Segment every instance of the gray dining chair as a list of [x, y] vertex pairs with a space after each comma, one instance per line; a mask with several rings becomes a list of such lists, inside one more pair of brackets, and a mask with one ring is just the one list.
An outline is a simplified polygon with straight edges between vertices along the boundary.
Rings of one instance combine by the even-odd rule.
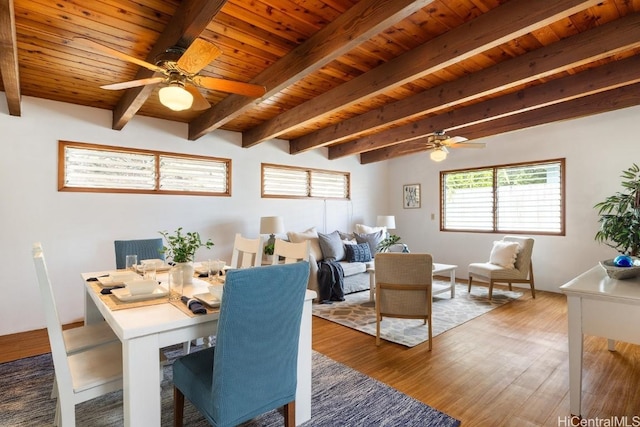
[[122, 269], [126, 268], [126, 255], [138, 255], [138, 262], [145, 259], [160, 259], [165, 260], [165, 255], [161, 251], [163, 247], [163, 242], [162, 238], [154, 238], [150, 239], [126, 240], [115, 240], [114, 242], [116, 263], [116, 269]]

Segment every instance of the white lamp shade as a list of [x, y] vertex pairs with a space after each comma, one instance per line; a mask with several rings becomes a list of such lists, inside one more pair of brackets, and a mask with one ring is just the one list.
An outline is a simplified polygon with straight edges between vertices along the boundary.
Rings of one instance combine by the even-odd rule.
[[432, 161], [439, 162], [445, 160], [447, 156], [447, 152], [442, 149], [437, 148], [429, 154]]
[[381, 227], [385, 226], [388, 230], [390, 229], [394, 229], [396, 228], [395, 221], [395, 216], [389, 215], [378, 215], [377, 218], [376, 226]]
[[163, 87], [159, 90], [158, 94], [160, 102], [165, 106], [175, 111], [182, 111], [191, 108], [193, 101], [193, 95], [181, 86], [176, 84]]
[[285, 232], [284, 222], [282, 217], [278, 216], [271, 216], [269, 217], [261, 217], [260, 224], [260, 234], [276, 234]]

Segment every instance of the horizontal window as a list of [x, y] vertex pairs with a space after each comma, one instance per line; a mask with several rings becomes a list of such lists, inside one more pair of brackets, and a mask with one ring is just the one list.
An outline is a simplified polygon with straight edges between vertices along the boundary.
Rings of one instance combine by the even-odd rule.
[[441, 231], [466, 231], [549, 234], [564, 235], [564, 159], [540, 162], [441, 172], [440, 180], [441, 190]]
[[271, 164], [262, 164], [262, 197], [304, 198], [341, 199], [350, 199], [350, 173], [275, 165]]
[[59, 168], [58, 185], [60, 191], [109, 192], [127, 192], [161, 194], [184, 194], [230, 196], [230, 176], [231, 160], [227, 159], [134, 149], [59, 141]]

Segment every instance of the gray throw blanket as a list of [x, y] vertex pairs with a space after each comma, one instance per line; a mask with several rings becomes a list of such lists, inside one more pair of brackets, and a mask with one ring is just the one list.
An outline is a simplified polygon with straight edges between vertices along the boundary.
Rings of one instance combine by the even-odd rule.
[[319, 301], [322, 303], [329, 303], [332, 301], [344, 301], [344, 272], [339, 262], [331, 260], [318, 261], [318, 281]]

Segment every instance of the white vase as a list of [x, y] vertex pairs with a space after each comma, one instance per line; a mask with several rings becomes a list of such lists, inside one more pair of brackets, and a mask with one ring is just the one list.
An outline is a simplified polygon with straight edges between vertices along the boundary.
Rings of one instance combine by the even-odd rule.
[[[174, 281], [181, 280], [184, 285], [193, 283], [192, 281], [195, 269], [192, 262], [185, 262], [181, 263], [176, 263], [175, 267], [171, 270], [171, 274], [173, 274], [172, 280]], [[175, 276], [180, 274], [181, 278]]]

